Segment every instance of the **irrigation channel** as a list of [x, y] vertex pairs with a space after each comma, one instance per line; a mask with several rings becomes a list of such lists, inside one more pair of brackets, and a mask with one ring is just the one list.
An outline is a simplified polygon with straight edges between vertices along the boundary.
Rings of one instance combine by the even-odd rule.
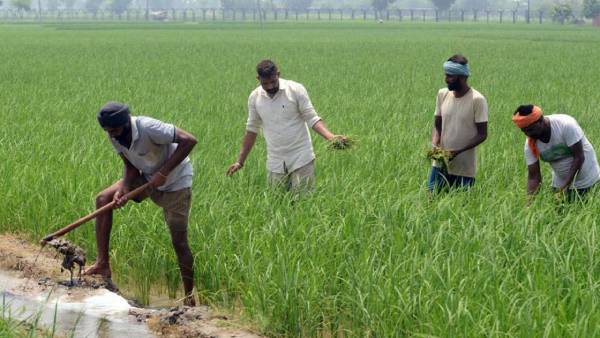
[[40, 327], [51, 328], [55, 323], [57, 332], [68, 334], [73, 333], [74, 337], [127, 337], [131, 338], [154, 337], [145, 322], [138, 322], [134, 316], [130, 316], [129, 312], [132, 307], [125, 298], [103, 288], [96, 289], [84, 292], [73, 292], [66, 288], [52, 288], [39, 292], [29, 288], [30, 292], [24, 292], [27, 288], [28, 281], [17, 277], [14, 273], [0, 270], [0, 287], [4, 313], [17, 320], [27, 320], [34, 321], [37, 317], [37, 322]]
[[126, 337], [130, 338], [147, 337], [227, 337], [250, 338], [259, 336], [247, 331], [235, 328], [238, 324], [226, 316], [214, 314], [208, 306], [189, 307], [177, 306], [173, 301], [164, 308], [165, 299], [159, 301], [162, 306], [140, 307], [117, 292], [113, 292], [114, 284], [103, 280], [87, 276], [80, 280], [75, 272], [72, 286], [68, 271], [61, 271], [61, 260], [53, 249], [47, 248], [41, 251], [35, 246], [13, 235], [0, 235], [0, 310], [5, 318], [33, 323], [36, 327], [52, 331], [53, 326], [58, 336], [81, 337]]

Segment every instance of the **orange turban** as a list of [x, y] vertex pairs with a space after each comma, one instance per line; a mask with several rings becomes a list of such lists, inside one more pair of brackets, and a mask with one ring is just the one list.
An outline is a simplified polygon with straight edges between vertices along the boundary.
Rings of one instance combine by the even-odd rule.
[[527, 127], [537, 121], [542, 115], [542, 111], [540, 107], [536, 106], [534, 106], [531, 114], [524, 116], [520, 115], [520, 113], [513, 115], [512, 119], [518, 128], [523, 128]]
[[[524, 116], [520, 115], [520, 113], [514, 114], [512, 118], [513, 121], [518, 128], [525, 128], [537, 121], [542, 117], [542, 111], [540, 107], [534, 106], [531, 114]], [[539, 151], [536, 146], [536, 142], [537, 141], [528, 136], [527, 142], [533, 154], [537, 158], [539, 158]]]

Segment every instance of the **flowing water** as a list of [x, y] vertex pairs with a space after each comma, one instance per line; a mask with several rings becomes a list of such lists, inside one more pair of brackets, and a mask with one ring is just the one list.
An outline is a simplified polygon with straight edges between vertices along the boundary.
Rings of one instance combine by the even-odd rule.
[[134, 317], [128, 315], [131, 305], [122, 297], [105, 289], [68, 289], [64, 287], [57, 287], [50, 291], [40, 291], [35, 288], [19, 287], [26, 285], [26, 281], [15, 276], [8, 272], [0, 270], [0, 305], [5, 316], [10, 315], [11, 318], [22, 320], [27, 319], [31, 321], [39, 317], [38, 326], [50, 329], [56, 324], [56, 331], [74, 337], [97, 337], [101, 338], [118, 337], [136, 338], [141, 337], [153, 337], [146, 325], [136, 321]]

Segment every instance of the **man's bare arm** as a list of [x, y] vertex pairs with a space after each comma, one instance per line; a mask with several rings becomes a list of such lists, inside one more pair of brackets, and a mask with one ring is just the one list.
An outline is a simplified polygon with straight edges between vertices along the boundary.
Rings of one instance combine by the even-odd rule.
[[314, 124], [312, 128], [312, 129], [325, 139], [329, 140], [333, 139], [336, 135], [335, 135], [330, 131], [328, 129], [325, 124], [322, 120], [320, 120]]
[[184, 130], [175, 127], [175, 132], [174, 143], [178, 144], [175, 151], [169, 159], [164, 164], [159, 171], [166, 176], [186, 158], [191, 152], [194, 147], [197, 143], [197, 139], [190, 133]]
[[569, 147], [572, 153], [573, 157], [573, 161], [569, 169], [567, 176], [568, 178], [564, 185], [559, 189], [564, 190], [569, 188], [575, 178], [576, 175], [581, 168], [585, 159], [582, 142], [581, 140]]
[[434, 127], [432, 130], [432, 144], [435, 148], [440, 146], [440, 141], [442, 129], [442, 116], [435, 116], [434, 119]]
[[244, 136], [242, 144], [238, 158], [236, 162], [229, 166], [226, 174], [228, 177], [243, 167], [244, 164], [248, 155], [252, 149], [255, 143], [257, 137], [257, 133], [253, 132], [247, 130]]
[[476, 123], [477, 133], [467, 144], [466, 146], [460, 149], [450, 149], [453, 153], [454, 157], [455, 156], [465, 151], [473, 148], [477, 146], [485, 141], [487, 137], [487, 122], [479, 122], [481, 123]]
[[113, 197], [113, 201], [115, 201], [117, 209], [121, 207], [127, 203], [128, 200], [121, 198], [131, 190], [134, 181], [140, 174], [138, 169], [121, 153], [119, 154], [124, 164], [124, 172], [121, 186], [119, 188], [115, 193]]
[[532, 195], [536, 194], [542, 181], [542, 179], [539, 161], [535, 162], [535, 163], [528, 166], [528, 170], [527, 191], [528, 195]]
[[164, 185], [170, 172], [182, 162], [191, 152], [197, 142], [196, 138], [190, 133], [184, 130], [175, 127], [175, 134], [173, 142], [177, 144], [177, 147], [173, 154], [169, 157], [162, 167], [151, 177], [150, 182], [153, 187], [158, 187]]

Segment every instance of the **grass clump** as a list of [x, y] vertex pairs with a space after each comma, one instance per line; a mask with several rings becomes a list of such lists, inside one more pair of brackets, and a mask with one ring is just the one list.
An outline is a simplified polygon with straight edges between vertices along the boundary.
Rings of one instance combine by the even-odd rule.
[[450, 151], [443, 149], [439, 147], [433, 147], [433, 148], [427, 151], [426, 156], [428, 159], [436, 161], [438, 164], [442, 165], [443, 168], [447, 168], [452, 157], [452, 155]]
[[354, 147], [356, 143], [355, 139], [353, 137], [340, 135], [336, 135], [334, 138], [329, 141], [328, 148], [331, 150], [345, 150], [350, 149]]

